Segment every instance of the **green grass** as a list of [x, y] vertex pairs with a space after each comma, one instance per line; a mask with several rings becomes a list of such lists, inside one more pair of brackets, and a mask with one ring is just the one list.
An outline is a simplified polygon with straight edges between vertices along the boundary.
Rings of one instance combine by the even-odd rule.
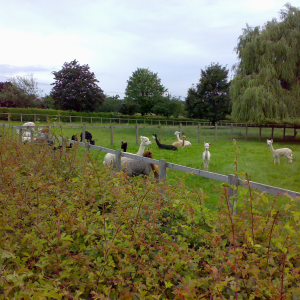
[[[271, 137], [271, 129], [266, 128], [262, 128], [261, 139], [259, 142], [259, 128], [248, 128], [248, 140], [245, 142], [245, 128], [241, 127], [234, 127], [233, 136], [236, 140], [238, 149], [237, 156], [237, 169], [238, 173], [247, 172], [250, 180], [261, 183], [300, 192], [299, 175], [300, 151], [300, 143], [296, 142], [277, 142], [275, 141], [283, 136], [283, 129], [274, 129], [274, 148], [290, 147], [293, 151], [293, 163], [290, 165], [285, 157], [281, 157], [281, 165], [274, 165], [274, 160], [268, 145], [266, 143], [266, 139]], [[192, 147], [179, 148], [178, 151], [160, 150], [152, 138], [152, 133], [159, 133], [159, 127], [143, 126], [146, 128], [139, 128], [139, 135], [147, 136], [152, 142], [149, 148], [153, 151], [153, 155], [155, 159], [164, 159], [168, 162], [199, 169], [203, 169], [203, 165], [202, 154], [204, 150], [203, 142], [211, 142], [210, 150], [211, 158], [208, 171], [225, 175], [233, 174], [236, 170], [234, 145], [230, 138], [231, 132], [230, 127], [218, 128], [217, 135], [217, 141], [215, 141], [215, 132], [214, 128], [201, 128], [200, 143], [198, 143], [198, 129], [196, 126], [192, 127], [183, 127], [183, 135], [187, 135], [187, 140], [192, 143]], [[93, 137], [97, 145], [113, 149], [120, 149], [121, 141], [128, 143], [128, 152], [137, 153], [140, 144], [136, 145], [136, 134], [135, 127], [123, 129], [119, 128], [114, 128], [114, 144], [111, 146], [110, 128], [88, 128], [87, 124], [87, 130], [92, 133]], [[211, 205], [215, 206], [219, 198], [217, 191], [213, 183], [220, 184], [220, 182], [211, 180], [194, 175], [168, 169], [167, 180], [176, 183], [183, 180], [190, 188], [194, 187], [198, 189], [202, 189], [210, 198]], [[174, 132], [179, 129], [177, 126], [171, 127], [167, 127], [161, 126], [161, 143], [168, 144], [172, 144], [176, 139]], [[58, 135], [62, 134], [70, 138], [73, 134], [80, 133], [80, 129], [69, 129], [62, 127], [62, 133], [59, 128], [56, 131]], [[90, 149], [91, 154], [95, 157], [101, 166], [105, 153]], [[293, 130], [286, 130], [286, 135], [293, 135]], [[12, 125], [23, 125], [19, 122], [11, 122]], [[91, 124], [95, 126], [104, 124]]]

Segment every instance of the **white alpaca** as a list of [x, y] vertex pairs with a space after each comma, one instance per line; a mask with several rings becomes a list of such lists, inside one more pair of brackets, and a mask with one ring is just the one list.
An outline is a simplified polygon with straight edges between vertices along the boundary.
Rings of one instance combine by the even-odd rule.
[[[138, 152], [137, 151], [136, 155], [141, 156], [142, 156], [145, 150], [145, 147], [152, 144], [152, 143], [149, 139], [149, 138], [142, 136], [140, 136], [141, 142]], [[109, 166], [115, 164], [115, 154], [109, 153], [107, 153], [104, 158], [103, 164]], [[122, 157], [121, 160], [122, 164], [130, 158], [124, 157]]]
[[[28, 141], [31, 141], [31, 134], [29, 130], [29, 129], [30, 129], [34, 130], [35, 124], [34, 122], [27, 122], [22, 125], [23, 129], [24, 130], [24, 127], [26, 127], [25, 131], [24, 131], [23, 131], [22, 138], [22, 142], [24, 143]], [[17, 129], [17, 134], [20, 134], [20, 129]], [[35, 140], [35, 139], [36, 138], [32, 139]], [[27, 128], [28, 130], [26, 130]]]
[[[182, 141], [180, 138], [180, 133], [181, 132], [177, 131], [174, 133], [177, 137], [177, 139], [179, 142], [183, 142]], [[192, 146], [192, 145], [189, 141], [185, 140], [184, 145], [185, 146]]]
[[204, 150], [203, 155], [204, 169], [207, 170], [208, 170], [209, 163], [210, 161], [211, 155], [209, 151], [209, 147], [211, 144], [209, 143], [205, 143], [204, 141], [205, 152]]
[[285, 156], [288, 160], [289, 163], [292, 163], [292, 158], [293, 160], [292, 154], [292, 150], [288, 148], [283, 148], [277, 149], [275, 150], [272, 145], [273, 141], [271, 138], [271, 140], [267, 139], [267, 143], [269, 146], [274, 158], [274, 163], [275, 165], [277, 161], [279, 165], [280, 163], [280, 156]]

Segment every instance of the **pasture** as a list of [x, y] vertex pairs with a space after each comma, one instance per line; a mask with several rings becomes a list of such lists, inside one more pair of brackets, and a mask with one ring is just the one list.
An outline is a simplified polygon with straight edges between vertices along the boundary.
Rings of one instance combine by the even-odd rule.
[[[259, 128], [248, 128], [248, 140], [245, 142], [245, 128], [241, 127], [234, 127], [233, 133], [233, 137], [236, 141], [237, 150], [230, 137], [231, 133], [231, 127], [218, 127], [217, 134], [217, 139], [215, 142], [215, 128], [202, 127], [200, 133], [200, 143], [198, 143], [198, 130], [197, 126], [183, 126], [182, 135], [186, 136], [188, 141], [192, 143], [192, 147], [179, 148], [178, 151], [171, 151], [159, 149], [152, 137], [153, 133], [159, 134], [159, 128], [154, 126], [142, 126], [139, 130], [139, 136], [147, 136], [152, 142], [149, 148], [153, 151], [153, 157], [156, 159], [165, 159], [169, 162], [203, 170], [203, 165], [202, 154], [204, 150], [203, 142], [211, 142], [210, 148], [211, 158], [208, 171], [225, 175], [238, 173], [241, 178], [243, 173], [247, 173], [249, 180], [269, 185], [300, 192], [299, 176], [300, 150], [300, 143], [296, 141], [292, 142], [283, 141], [279, 141], [283, 134], [283, 129], [274, 129], [274, 149], [285, 147], [293, 149], [293, 163], [290, 165], [285, 157], [281, 157], [281, 165], [274, 165], [274, 160], [266, 139], [271, 137], [271, 128], [262, 128], [261, 135], [261, 139], [259, 142]], [[88, 123], [86, 129], [92, 133], [96, 145], [114, 149], [120, 149], [122, 141], [128, 143], [127, 151], [131, 153], [136, 153], [139, 147], [136, 143], [136, 127], [114, 128], [114, 144], [111, 146], [110, 128], [89, 128]], [[182, 181], [190, 188], [202, 189], [208, 196], [211, 208], [215, 207], [219, 199], [219, 195], [215, 184], [220, 186], [220, 182], [215, 181], [179, 171], [169, 170], [167, 176], [167, 181], [175, 185]], [[161, 126], [161, 143], [166, 144], [172, 144], [176, 139], [174, 132], [178, 130], [178, 126]], [[82, 129], [70, 128], [66, 128], [63, 123], [62, 126], [53, 130], [57, 136], [71, 137], [73, 134], [80, 133]], [[91, 149], [90, 152], [101, 167], [105, 153], [96, 151]], [[292, 129], [286, 129], [286, 135], [293, 135]], [[11, 122], [12, 125], [23, 125], [19, 122]], [[102, 126], [106, 124], [93, 124], [93, 126]], [[84, 148], [78, 151], [83, 154]], [[37, 125], [46, 125], [44, 122]]]

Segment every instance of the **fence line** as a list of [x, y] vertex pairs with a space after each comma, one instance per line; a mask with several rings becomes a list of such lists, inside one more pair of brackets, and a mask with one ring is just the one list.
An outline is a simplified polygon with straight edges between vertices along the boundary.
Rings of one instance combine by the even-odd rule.
[[[286, 196], [293, 198], [300, 198], [300, 193], [298, 192], [280, 188], [259, 183], [251, 181], [247, 182], [237, 177], [239, 176], [233, 174], [229, 174], [228, 176], [216, 173], [210, 172], [188, 167], [167, 162], [165, 159], [161, 159], [157, 160], [144, 157], [133, 154], [127, 152], [123, 152], [119, 149], [115, 150], [104, 147], [89, 144], [85, 142], [76, 142], [80, 146], [86, 148], [88, 152], [90, 148], [98, 151], [102, 151], [106, 153], [111, 153], [116, 155], [116, 159], [117, 163], [115, 167], [116, 167], [117, 171], [121, 171], [121, 156], [132, 158], [137, 160], [159, 165], [160, 169], [159, 176], [160, 181], [166, 181], [166, 168], [185, 172], [194, 173], [195, 175], [219, 181], [224, 182], [229, 184], [229, 194], [231, 195], [233, 203], [235, 201], [237, 192], [238, 186], [247, 187], [248, 189], [249, 185], [252, 189], [265, 192], [275, 195]], [[11, 132], [13, 135], [13, 129], [19, 130], [20, 134], [20, 141], [22, 141], [22, 126], [15, 126], [4, 124], [2, 124], [4, 131], [5, 127], [11, 127]], [[62, 141], [63, 147], [63, 151], [65, 151], [66, 140], [62, 138], [58, 137], [59, 140]], [[33, 141], [33, 130], [30, 130], [31, 134], [31, 141]], [[75, 142], [74, 140], [68, 140], [68, 142], [74, 144]], [[85, 129], [85, 126], [82, 128]]]

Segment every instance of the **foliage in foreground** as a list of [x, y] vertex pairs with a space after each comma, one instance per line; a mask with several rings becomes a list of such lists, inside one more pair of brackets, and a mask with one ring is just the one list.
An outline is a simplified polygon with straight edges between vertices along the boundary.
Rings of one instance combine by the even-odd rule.
[[0, 198], [0, 231], [0, 262], [1, 266], [0, 281], [0, 299], [202, 299], [297, 299], [300, 294], [299, 279], [300, 265], [299, 210], [293, 200], [280, 212], [276, 207], [276, 198], [269, 204], [263, 195], [250, 190], [237, 214], [233, 214], [230, 208], [227, 186], [216, 187], [220, 192], [220, 206], [212, 213], [205, 208], [205, 201], [209, 201], [204, 193], [180, 185], [174, 186], [158, 184], [150, 179], [136, 178], [130, 181], [98, 164], [87, 155], [84, 160], [76, 160], [77, 147], [66, 152], [54, 151], [45, 145], [24, 145], [14, 141], [7, 142], [7, 138], [0, 141]]

